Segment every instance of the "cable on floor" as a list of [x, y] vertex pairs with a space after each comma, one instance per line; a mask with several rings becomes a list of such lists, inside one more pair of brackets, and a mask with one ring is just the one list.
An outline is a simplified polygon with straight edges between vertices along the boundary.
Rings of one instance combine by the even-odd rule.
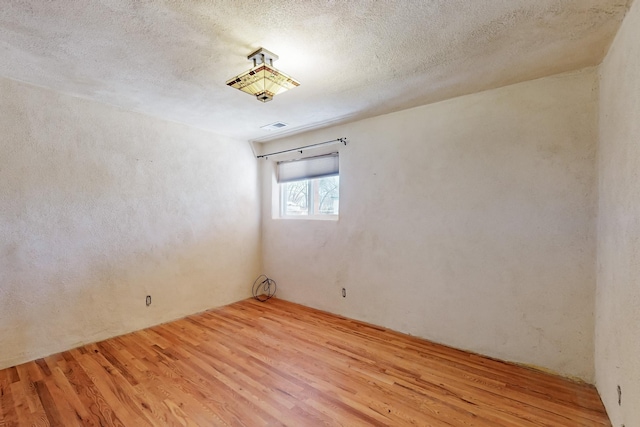
[[262, 274], [255, 280], [252, 289], [252, 293], [254, 298], [259, 301], [264, 302], [271, 298], [275, 295], [276, 291], [276, 282], [272, 279], [268, 278], [266, 275]]

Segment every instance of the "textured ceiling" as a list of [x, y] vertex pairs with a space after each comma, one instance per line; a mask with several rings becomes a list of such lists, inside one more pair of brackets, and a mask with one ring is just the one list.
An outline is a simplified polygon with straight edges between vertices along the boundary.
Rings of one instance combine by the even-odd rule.
[[[258, 128], [278, 120], [289, 124], [286, 132], [299, 131], [337, 122], [372, 116], [600, 63], [632, 0], [351, 0], [200, 0], [182, 1], [156, 0], [3, 0], [0, 9], [0, 75], [51, 89], [210, 130], [239, 139], [261, 139], [281, 135]], [[225, 86], [226, 80], [250, 68], [246, 56], [260, 46], [281, 56], [274, 65], [300, 81], [302, 85], [263, 105], [249, 95]]]

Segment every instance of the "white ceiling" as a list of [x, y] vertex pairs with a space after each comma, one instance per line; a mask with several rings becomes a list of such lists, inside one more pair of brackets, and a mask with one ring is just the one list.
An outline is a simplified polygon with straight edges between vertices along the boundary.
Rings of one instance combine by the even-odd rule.
[[[0, 75], [13, 79], [183, 123], [244, 140], [259, 140], [283, 135], [258, 128], [279, 120], [291, 125], [283, 132], [300, 131], [333, 123], [368, 117], [600, 63], [632, 0], [260, 0], [3, 0], [0, 9]], [[260, 46], [281, 56], [274, 65], [300, 81], [302, 85], [265, 104], [246, 94], [225, 85], [226, 80], [250, 68], [246, 56]]]

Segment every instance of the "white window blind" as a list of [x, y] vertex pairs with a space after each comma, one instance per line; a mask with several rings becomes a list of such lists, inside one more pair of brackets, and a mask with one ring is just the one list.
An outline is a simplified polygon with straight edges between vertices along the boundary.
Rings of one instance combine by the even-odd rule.
[[299, 160], [278, 162], [277, 167], [277, 183], [283, 183], [308, 179], [312, 179], [339, 175], [339, 163], [338, 152], [333, 154], [307, 158]]

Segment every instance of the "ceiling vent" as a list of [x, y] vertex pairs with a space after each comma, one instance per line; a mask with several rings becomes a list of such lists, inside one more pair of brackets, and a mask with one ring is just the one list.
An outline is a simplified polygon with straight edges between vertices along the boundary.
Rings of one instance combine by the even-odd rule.
[[261, 127], [261, 129], [272, 131], [275, 130], [279, 130], [289, 125], [285, 124], [287, 123], [279, 122], [275, 122]]

